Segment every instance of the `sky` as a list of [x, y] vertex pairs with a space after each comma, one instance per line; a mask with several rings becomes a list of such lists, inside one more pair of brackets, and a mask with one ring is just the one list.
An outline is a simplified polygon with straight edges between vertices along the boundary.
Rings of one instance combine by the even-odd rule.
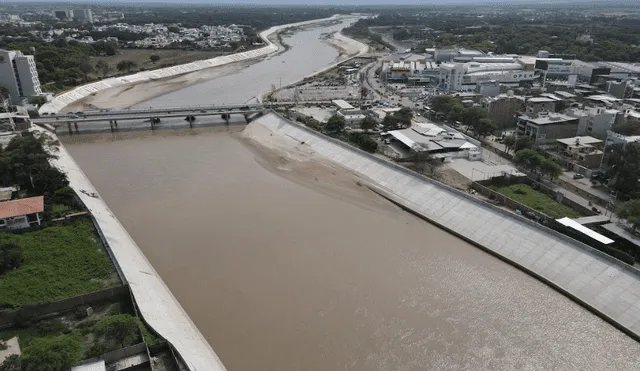
[[[219, 4], [251, 4], [274, 5], [296, 5], [300, 4], [305, 5], [408, 5], [429, 5], [468, 4], [495, 4], [518, 3], [544, 3], [548, 1], [530, 0], [108, 0], [106, 1], [88, 0], [9, 0], [9, 2], [45, 2], [54, 3], [71, 2], [84, 3], [99, 2], [103, 4], [108, 3], [171, 3], [175, 4], [186, 3]], [[554, 3], [586, 2], [590, 2], [589, 0], [553, 0]], [[601, 1], [592, 0], [591, 2], [598, 3], [602, 4]], [[639, 0], [626, 0], [632, 3]]]

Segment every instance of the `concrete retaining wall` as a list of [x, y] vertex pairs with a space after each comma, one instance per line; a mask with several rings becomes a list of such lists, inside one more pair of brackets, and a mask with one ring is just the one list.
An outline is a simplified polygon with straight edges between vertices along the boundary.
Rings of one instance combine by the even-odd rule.
[[401, 203], [434, 223], [497, 255], [539, 278], [611, 322], [631, 336], [640, 339], [640, 272], [597, 250], [552, 230], [477, 199], [472, 196], [449, 187], [382, 159], [377, 158], [341, 142], [326, 137], [275, 115], [271, 114], [255, 120], [276, 134], [304, 143], [319, 155], [330, 159], [350, 170], [369, 178], [386, 192], [392, 195]]
[[110, 301], [115, 301], [126, 298], [128, 301], [129, 289], [127, 285], [119, 286], [85, 294], [70, 298], [54, 302], [48, 303], [28, 304], [14, 311], [0, 311], [0, 328], [8, 328], [19, 322], [26, 321], [33, 321], [44, 318], [52, 314], [66, 312], [83, 305], [90, 305], [101, 302]]
[[56, 113], [65, 107], [94, 93], [111, 88], [124, 85], [145, 82], [179, 75], [236, 62], [262, 57], [278, 51], [278, 46], [272, 43], [268, 38], [270, 35], [287, 28], [303, 26], [310, 24], [339, 19], [342, 17], [338, 15], [327, 18], [307, 21], [272, 27], [258, 34], [267, 46], [261, 48], [240, 53], [217, 57], [205, 60], [201, 60], [181, 65], [163, 68], [155, 70], [138, 72], [138, 73], [126, 76], [109, 78], [78, 87], [57, 96], [52, 101], [45, 104], [39, 109], [39, 114], [50, 113]]

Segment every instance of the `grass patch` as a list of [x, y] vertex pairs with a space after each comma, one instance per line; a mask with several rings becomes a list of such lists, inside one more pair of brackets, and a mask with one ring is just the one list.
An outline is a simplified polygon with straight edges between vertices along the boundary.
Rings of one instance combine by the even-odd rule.
[[54, 203], [53, 205], [52, 203], [50, 210], [50, 214], [51, 218], [59, 218], [73, 211], [73, 208], [64, 204]]
[[86, 293], [100, 290], [118, 284], [113, 266], [96, 236], [93, 224], [87, 218], [79, 218], [69, 224], [59, 225], [20, 234], [0, 233], [0, 243], [14, 242], [22, 248], [24, 261], [21, 267], [0, 276], [0, 303], [16, 308], [28, 303], [39, 303], [56, 301]]
[[572, 209], [567, 206], [557, 202], [547, 195], [541, 192], [537, 191], [525, 184], [515, 184], [504, 187], [491, 187], [491, 189], [531, 208], [547, 215], [555, 219], [565, 217], [576, 218], [581, 216], [578, 212]]

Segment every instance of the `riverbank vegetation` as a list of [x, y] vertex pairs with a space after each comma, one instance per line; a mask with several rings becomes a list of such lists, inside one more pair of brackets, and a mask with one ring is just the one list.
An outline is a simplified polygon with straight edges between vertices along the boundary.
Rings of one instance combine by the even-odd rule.
[[[144, 334], [149, 332], [138, 318], [128, 313], [128, 309], [120, 303], [113, 303], [95, 306], [88, 312], [86, 307], [81, 307], [74, 313], [33, 323], [29, 326], [16, 328], [0, 331], [0, 341], [17, 337], [22, 352], [22, 356], [14, 355], [0, 365], [0, 370], [29, 370], [64, 371], [77, 364], [82, 360], [97, 357], [108, 352], [127, 347], [144, 341], [150, 345], [158, 341], [154, 336], [148, 337]], [[18, 365], [15, 369], [9, 368]]]
[[552, 218], [556, 219], [566, 217], [575, 218], [580, 217], [580, 214], [567, 206], [557, 202], [547, 195], [541, 192], [536, 190], [525, 184], [514, 184], [507, 186], [500, 187], [494, 186], [489, 187], [493, 190], [524, 205], [540, 212]]
[[91, 220], [87, 218], [80, 218], [66, 224], [47, 227], [39, 230], [16, 234], [6, 232], [0, 233], [0, 244], [15, 244], [20, 248], [23, 260], [19, 267], [0, 275], [0, 308], [17, 308], [25, 304], [51, 302], [110, 287], [119, 283], [112, 264], [98, 238]]

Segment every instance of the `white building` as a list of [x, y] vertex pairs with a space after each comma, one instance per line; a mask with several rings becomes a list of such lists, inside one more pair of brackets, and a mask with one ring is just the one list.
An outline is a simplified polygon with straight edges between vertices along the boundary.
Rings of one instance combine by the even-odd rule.
[[618, 116], [623, 114], [619, 111], [614, 109], [608, 109], [600, 107], [586, 107], [584, 108], [570, 108], [565, 111], [565, 114], [579, 119], [577, 135], [592, 135], [596, 134], [605, 135], [612, 127], [615, 123]]
[[19, 104], [22, 98], [36, 96], [42, 94], [34, 57], [30, 55], [24, 55], [19, 51], [9, 51], [0, 49], [0, 86], [4, 86], [8, 89], [12, 103]]
[[534, 79], [534, 71], [525, 71], [525, 67], [521, 64], [516, 62], [506, 63], [489, 63], [469, 62], [467, 63], [441, 63], [439, 71], [439, 85], [441, 89], [452, 91], [472, 91], [476, 89], [476, 85], [481, 82], [494, 80], [502, 85], [511, 86], [518, 86], [524, 83], [531, 83]]
[[434, 60], [437, 62], [446, 62], [451, 61], [455, 59], [461, 60], [462, 59], [470, 59], [476, 57], [484, 56], [485, 55], [482, 51], [453, 47], [455, 48], [440, 49], [436, 49], [434, 55]]

